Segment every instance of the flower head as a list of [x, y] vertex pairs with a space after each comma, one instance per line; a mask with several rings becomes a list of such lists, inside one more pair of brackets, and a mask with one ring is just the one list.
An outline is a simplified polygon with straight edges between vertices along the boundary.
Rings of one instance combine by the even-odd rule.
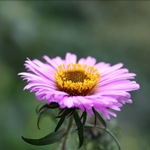
[[134, 81], [129, 80], [134, 78], [136, 75], [133, 73], [129, 73], [128, 69], [122, 68], [123, 64], [121, 63], [111, 66], [110, 64], [103, 62], [96, 63], [96, 59], [91, 57], [82, 58], [77, 61], [77, 57], [75, 54], [67, 53], [65, 59], [58, 57], [52, 59], [47, 56], [42, 57], [45, 59], [45, 63], [42, 62], [36, 59], [32, 60], [28, 59], [26, 60], [25, 65], [27, 72], [18, 73], [20, 76], [28, 82], [24, 89], [28, 89], [32, 92], [34, 92], [38, 100], [45, 100], [49, 104], [53, 102], [58, 103], [60, 108], [77, 108], [81, 110], [81, 111], [85, 111], [92, 115], [93, 115], [93, 108], [102, 114], [106, 119], [110, 119], [110, 115], [116, 117], [116, 114], [111, 110], [115, 110], [119, 111], [121, 106], [126, 103], [132, 103], [132, 100], [130, 98], [130, 91], [137, 90], [139, 89], [139, 85]]

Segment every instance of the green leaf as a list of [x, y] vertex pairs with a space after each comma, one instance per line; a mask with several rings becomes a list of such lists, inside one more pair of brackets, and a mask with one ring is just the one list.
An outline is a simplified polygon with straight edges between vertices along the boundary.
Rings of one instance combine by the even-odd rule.
[[65, 107], [63, 110], [62, 108], [59, 112], [57, 117], [56, 118], [60, 116], [66, 109]]
[[57, 117], [55, 118], [60, 118], [60, 119], [55, 129], [55, 132], [60, 128], [64, 121], [66, 117], [70, 117], [74, 112], [76, 109], [77, 108], [72, 108], [70, 109], [66, 108], [61, 110], [60, 111]]
[[61, 117], [54, 131], [56, 132], [61, 126], [63, 123], [66, 117], [62, 117], [62, 119]]
[[41, 108], [39, 112], [38, 112], [37, 125], [38, 129], [40, 129], [40, 124], [39, 126], [40, 122], [40, 121], [43, 115], [49, 108], [45, 107], [41, 107], [42, 109]]
[[[107, 125], [105, 121], [99, 113], [93, 108], [92, 109], [95, 116], [96, 117], [98, 118], [101, 123], [102, 123], [105, 128], [107, 127]], [[94, 119], [96, 120], [96, 118]], [[96, 125], [96, 121], [95, 122]]]
[[86, 121], [87, 117], [87, 113], [88, 112], [84, 111], [81, 116], [80, 119], [81, 121], [83, 117], [83, 121], [82, 124], [84, 125]]
[[39, 130], [40, 128], [40, 124], [39, 126], [40, 122], [40, 121], [44, 113], [49, 109], [54, 109], [59, 107], [60, 106], [56, 103], [52, 102], [53, 103], [48, 104], [50, 105], [46, 104], [44, 105], [37, 110], [38, 117], [37, 122], [37, 126]]
[[37, 113], [41, 112], [43, 109], [48, 108], [47, 105], [48, 104], [41, 106], [38, 111]]
[[76, 111], [74, 114], [74, 118], [77, 126], [78, 128], [77, 127], [78, 132], [79, 142], [79, 147], [78, 147], [79, 149], [82, 145], [84, 140], [83, 131], [83, 124], [82, 124], [78, 114]]
[[50, 105], [46, 104], [39, 108], [38, 112], [42, 111], [41, 110], [46, 108], [53, 109], [59, 108], [59, 105], [57, 103], [51, 102], [53, 103], [48, 104]]
[[69, 108], [71, 109], [65, 108], [67, 109], [64, 109], [60, 111], [58, 116], [56, 118], [66, 117], [72, 115], [76, 108]]
[[74, 113], [76, 110], [76, 108], [73, 108], [70, 113], [69, 113], [67, 117], [69, 118], [73, 113], [74, 115]]
[[63, 138], [65, 134], [65, 130], [63, 129], [56, 132], [53, 132], [42, 138], [38, 139], [30, 139], [23, 137], [22, 138], [25, 142], [30, 143], [28, 144], [39, 146], [52, 144], [59, 141]]
[[93, 108], [91, 109], [93, 109], [94, 117], [94, 126], [96, 126], [97, 121], [97, 117], [95, 112]]

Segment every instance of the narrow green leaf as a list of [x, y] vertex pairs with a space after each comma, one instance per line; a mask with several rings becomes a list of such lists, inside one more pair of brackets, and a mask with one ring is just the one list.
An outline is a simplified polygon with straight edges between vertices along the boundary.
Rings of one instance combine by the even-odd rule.
[[56, 132], [53, 132], [42, 138], [38, 139], [30, 139], [23, 137], [22, 138], [25, 142], [30, 143], [28, 144], [39, 146], [52, 144], [59, 141], [63, 138], [65, 134], [65, 130], [63, 129]]
[[75, 108], [70, 108], [69, 110], [68, 108], [66, 112], [64, 112], [64, 116], [68, 117], [67, 116], [69, 117], [75, 110]]
[[94, 108], [92, 108], [94, 115], [94, 126], [96, 126], [97, 121], [97, 117], [96, 112]]
[[68, 119], [73, 113], [74, 115], [74, 113], [76, 110], [76, 108], [73, 108], [71, 112], [69, 113], [71, 114], [68, 114], [68, 117], [67, 115]]
[[41, 112], [43, 109], [47, 108], [47, 105], [45, 105], [41, 106], [37, 111], [37, 114]]
[[60, 113], [62, 114], [58, 113], [61, 114], [56, 117], [57, 118], [58, 118], [70, 116], [70, 114], [72, 114], [75, 110], [74, 109], [76, 108], [72, 108], [70, 109], [65, 109]]
[[56, 118], [62, 114], [66, 109], [64, 108], [65, 109], [61, 109], [59, 112], [57, 117]]
[[74, 113], [74, 117], [77, 127], [78, 127], [77, 131], [78, 130], [79, 144], [79, 148], [78, 146], [79, 149], [82, 145], [84, 140], [83, 131], [83, 124], [82, 124], [78, 114], [77, 112]]
[[57, 118], [66, 117], [67, 112], [68, 114], [68, 109], [64, 108], [66, 109], [59, 110], [61, 111], [59, 112], [58, 116], [55, 117]]
[[56, 103], [55, 103], [51, 102], [53, 103], [48, 104], [50, 105], [46, 104], [39, 108], [38, 112], [39, 112], [43, 109], [47, 108], [52, 109], [59, 108], [59, 105]]
[[56, 131], [54, 132], [58, 131], [59, 127], [60, 128], [64, 121], [66, 117], [61, 117], [54, 131]]
[[101, 115], [93, 108], [92, 109], [95, 115], [103, 125], [106, 129], [107, 125], [105, 121]]
[[81, 116], [80, 119], [81, 121], [83, 117], [83, 121], [82, 124], [84, 125], [86, 121], [87, 117], [87, 113], [88, 112], [84, 111]]
[[40, 122], [40, 121], [43, 115], [43, 114], [49, 109], [44, 107], [41, 109], [40, 110], [38, 113], [37, 124], [38, 129], [40, 129], [40, 124], [39, 126]]
[[77, 112], [75, 112], [74, 115], [74, 117], [77, 127], [80, 127], [82, 125], [81, 121]]
[[41, 119], [43, 115], [48, 109], [52, 109], [59, 108], [59, 105], [57, 103], [51, 102], [53, 103], [48, 104], [50, 105], [46, 104], [40, 107], [37, 111], [38, 117], [37, 121], [37, 125], [38, 129], [40, 129], [40, 125], [39, 124]]

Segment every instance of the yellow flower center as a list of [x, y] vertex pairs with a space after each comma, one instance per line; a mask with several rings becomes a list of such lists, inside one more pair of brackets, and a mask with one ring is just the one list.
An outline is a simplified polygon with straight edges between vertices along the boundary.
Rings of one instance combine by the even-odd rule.
[[63, 91], [67, 93], [71, 96], [83, 96], [92, 94], [96, 89], [96, 85], [100, 79], [100, 74], [97, 69], [94, 68], [94, 66], [90, 66], [78, 64], [69, 64], [66, 66], [62, 64], [60, 65], [59, 65], [55, 72], [54, 76], [56, 80], [57, 86], [60, 91]]

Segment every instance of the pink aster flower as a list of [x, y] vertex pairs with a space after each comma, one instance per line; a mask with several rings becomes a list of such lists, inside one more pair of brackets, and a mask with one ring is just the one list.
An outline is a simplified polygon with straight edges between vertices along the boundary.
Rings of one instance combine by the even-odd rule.
[[120, 111], [120, 107], [127, 103], [132, 103], [131, 97], [129, 91], [139, 90], [139, 86], [136, 82], [131, 80], [137, 75], [133, 73], [129, 73], [128, 69], [122, 68], [123, 64], [121, 63], [112, 66], [109, 64], [104, 62], [100, 62], [96, 63], [96, 59], [91, 57], [83, 58], [77, 60], [77, 56], [75, 54], [67, 53], [65, 59], [58, 57], [52, 59], [47, 56], [43, 57], [45, 61], [44, 63], [36, 59], [32, 60], [28, 59], [26, 60], [25, 65], [27, 72], [18, 73], [20, 76], [28, 82], [24, 89], [35, 93], [36, 97], [39, 101], [46, 100], [47, 104], [54, 102], [58, 104], [60, 108], [77, 108], [82, 111], [86, 111], [91, 115], [93, 115], [93, 111], [92, 108], [101, 113], [106, 119], [110, 120], [110, 115], [116, 117], [116, 115], [113, 110]]

